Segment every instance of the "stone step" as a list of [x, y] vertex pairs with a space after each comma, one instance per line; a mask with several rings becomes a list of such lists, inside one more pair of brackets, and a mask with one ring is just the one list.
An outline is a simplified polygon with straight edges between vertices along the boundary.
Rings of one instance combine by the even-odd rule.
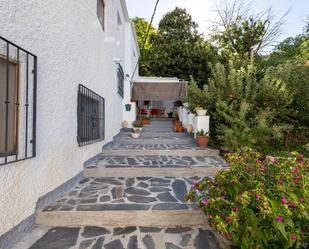
[[150, 175], [153, 176], [190, 176], [194, 175], [211, 176], [223, 169], [227, 168], [224, 160], [218, 156], [196, 156], [162, 155], [149, 155], [127, 156], [107, 156], [100, 154], [95, 157], [87, 161], [84, 166], [84, 175], [87, 177], [102, 177], [106, 176], [121, 177], [129, 177]]
[[86, 178], [79, 184], [62, 198], [49, 206], [37, 215], [37, 223], [41, 225], [52, 226], [84, 226], [88, 225], [97, 226], [162, 226], [160, 227], [203, 225], [205, 220], [203, 213], [197, 208], [195, 204], [185, 202], [185, 196], [195, 182], [202, 179], [199, 177], [181, 178], [171, 177], [137, 177], [131, 178], [117, 177], [104, 177], [100, 178]]
[[189, 143], [184, 144], [180, 144], [174, 143], [164, 144], [159, 141], [159, 143], [153, 143], [149, 144], [145, 143], [120, 143], [110, 144], [106, 146], [103, 147], [103, 151], [106, 150], [148, 150], [152, 152], [150, 153], [154, 153], [157, 151], [168, 150], [177, 151], [175, 150], [195, 151], [203, 151], [208, 149], [206, 148], [200, 148], [195, 146], [195, 144]]
[[184, 156], [205, 156], [203, 157], [212, 156], [219, 156], [219, 150], [207, 148], [199, 148], [190, 146], [176, 145], [162, 145], [164, 144], [156, 145], [152, 145], [130, 144], [117, 144], [117, 145], [110, 147], [103, 148], [102, 155], [109, 156], [117, 156], [140, 155], [161, 155]]
[[204, 249], [208, 248], [215, 249], [221, 249], [228, 248], [229, 244], [209, 228], [204, 226], [186, 227], [174, 227], [166, 228], [142, 226], [116, 227], [79, 226], [67, 227], [46, 227], [40, 226], [36, 228], [12, 249], [73, 249]]

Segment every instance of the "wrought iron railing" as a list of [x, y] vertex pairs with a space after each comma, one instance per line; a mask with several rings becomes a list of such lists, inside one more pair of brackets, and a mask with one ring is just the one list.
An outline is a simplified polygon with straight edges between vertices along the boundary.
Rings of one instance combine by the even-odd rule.
[[117, 71], [118, 87], [118, 92], [119, 94], [123, 99], [124, 95], [124, 72], [121, 65], [119, 63], [118, 65]]
[[79, 146], [83, 146], [98, 141], [103, 140], [105, 135], [105, 102], [104, 98], [94, 92], [86, 87], [80, 84], [78, 91], [78, 108], [77, 112], [78, 116], [78, 122], [77, 139]]
[[0, 36], [0, 165], [2, 165], [27, 159], [32, 158], [36, 156], [36, 109], [37, 87], [37, 57], [30, 52]]

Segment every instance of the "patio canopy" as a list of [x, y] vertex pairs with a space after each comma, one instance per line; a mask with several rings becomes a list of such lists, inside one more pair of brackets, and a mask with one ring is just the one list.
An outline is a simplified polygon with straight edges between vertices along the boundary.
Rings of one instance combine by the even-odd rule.
[[133, 82], [132, 97], [133, 101], [141, 100], [156, 101], [175, 101], [180, 100], [187, 96], [187, 83], [176, 78], [166, 78], [146, 77], [142, 77], [137, 79], [137, 80]]

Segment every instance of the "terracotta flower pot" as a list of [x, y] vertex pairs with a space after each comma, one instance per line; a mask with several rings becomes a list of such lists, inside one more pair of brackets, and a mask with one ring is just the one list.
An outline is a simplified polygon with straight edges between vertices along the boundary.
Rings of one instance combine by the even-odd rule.
[[208, 142], [209, 138], [208, 136], [197, 136], [196, 139], [196, 143], [198, 147], [202, 147], [204, 148], [208, 146]]
[[182, 122], [178, 121], [176, 121], [175, 124], [177, 126], [182, 126]]
[[173, 132], [177, 132], [177, 126], [175, 125], [173, 125]]
[[150, 124], [150, 120], [142, 120], [143, 125], [149, 125]]
[[180, 125], [178, 126], [177, 127], [177, 132], [183, 133], [184, 132], [184, 128]]

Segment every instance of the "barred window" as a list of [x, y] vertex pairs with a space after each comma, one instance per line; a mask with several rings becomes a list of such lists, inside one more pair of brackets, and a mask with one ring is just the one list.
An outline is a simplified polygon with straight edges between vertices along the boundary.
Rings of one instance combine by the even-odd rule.
[[105, 102], [104, 98], [82, 85], [79, 85], [78, 94], [78, 111], [77, 109], [78, 117], [78, 133], [77, 138], [79, 146], [83, 146], [94, 142], [103, 140], [105, 133]]
[[118, 93], [123, 99], [124, 95], [124, 73], [121, 65], [119, 63], [118, 65], [117, 72], [118, 88]]
[[24, 49], [12, 43], [4, 38], [0, 37], [0, 165], [19, 161], [31, 158], [36, 155], [36, 79], [37, 57]]

